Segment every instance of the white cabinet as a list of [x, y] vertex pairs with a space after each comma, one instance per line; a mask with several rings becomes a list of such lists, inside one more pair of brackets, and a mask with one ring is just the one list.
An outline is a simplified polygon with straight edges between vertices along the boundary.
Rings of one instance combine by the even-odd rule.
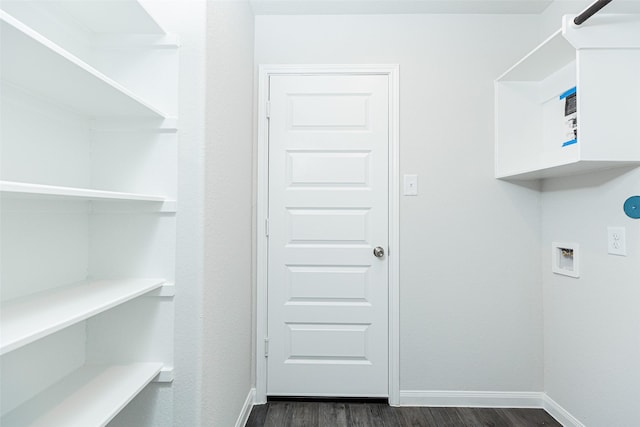
[[[640, 111], [640, 15], [617, 15], [597, 14], [581, 26], [573, 25], [573, 17], [564, 16], [562, 28], [498, 78], [495, 83], [496, 123], [495, 172], [497, 178], [514, 179], [534, 179], [584, 173], [591, 170], [640, 164], [640, 129], [637, 125]], [[577, 137], [570, 135], [567, 96], [575, 89], [577, 96]]]
[[[58, 0], [46, 2], [10, 0], [0, 4], [1, 118], [0, 196], [1, 278], [0, 308], [1, 422], [2, 426], [105, 426], [133, 399], [152, 382], [171, 382], [173, 361], [173, 292], [174, 286], [177, 195], [177, 132], [178, 38], [166, 34], [146, 8], [135, 0], [77, 2]], [[151, 393], [142, 410], [155, 411], [157, 404], [171, 407], [170, 392]]]

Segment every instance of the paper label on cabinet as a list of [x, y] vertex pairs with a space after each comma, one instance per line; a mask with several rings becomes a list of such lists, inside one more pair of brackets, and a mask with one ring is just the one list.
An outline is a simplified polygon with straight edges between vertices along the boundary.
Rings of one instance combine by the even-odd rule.
[[577, 121], [577, 96], [576, 89], [572, 88], [560, 96], [560, 100], [564, 100], [564, 128], [565, 132], [564, 134], [565, 140], [562, 145], [563, 147], [577, 143], [577, 130], [578, 126]]

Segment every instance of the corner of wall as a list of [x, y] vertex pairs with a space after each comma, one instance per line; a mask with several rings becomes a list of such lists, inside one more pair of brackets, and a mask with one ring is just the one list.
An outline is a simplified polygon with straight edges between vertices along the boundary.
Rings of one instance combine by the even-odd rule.
[[235, 427], [245, 427], [246, 424], [250, 416], [251, 411], [255, 403], [256, 388], [251, 388], [248, 393], [239, 415], [235, 424]]
[[203, 310], [202, 379], [201, 408], [203, 425], [233, 426], [248, 418], [254, 399], [252, 367], [253, 353], [253, 330], [252, 297], [253, 290], [252, 255], [252, 183], [254, 44], [254, 18], [249, 1], [207, 1], [206, 96], [206, 116], [205, 171], [204, 284], [202, 296]]

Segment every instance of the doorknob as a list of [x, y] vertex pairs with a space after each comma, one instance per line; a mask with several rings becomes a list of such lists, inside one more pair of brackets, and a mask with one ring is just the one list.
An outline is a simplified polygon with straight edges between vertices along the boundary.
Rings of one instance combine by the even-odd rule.
[[373, 253], [375, 257], [382, 258], [384, 255], [384, 250], [382, 247], [378, 246], [373, 249]]

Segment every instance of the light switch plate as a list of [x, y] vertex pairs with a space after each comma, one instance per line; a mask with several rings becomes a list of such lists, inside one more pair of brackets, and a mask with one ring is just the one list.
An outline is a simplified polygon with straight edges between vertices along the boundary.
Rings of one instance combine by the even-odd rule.
[[418, 196], [418, 179], [417, 175], [413, 174], [404, 174], [404, 189], [403, 194], [406, 196]]
[[626, 231], [624, 227], [607, 227], [608, 235], [608, 253], [614, 255], [626, 256]]

